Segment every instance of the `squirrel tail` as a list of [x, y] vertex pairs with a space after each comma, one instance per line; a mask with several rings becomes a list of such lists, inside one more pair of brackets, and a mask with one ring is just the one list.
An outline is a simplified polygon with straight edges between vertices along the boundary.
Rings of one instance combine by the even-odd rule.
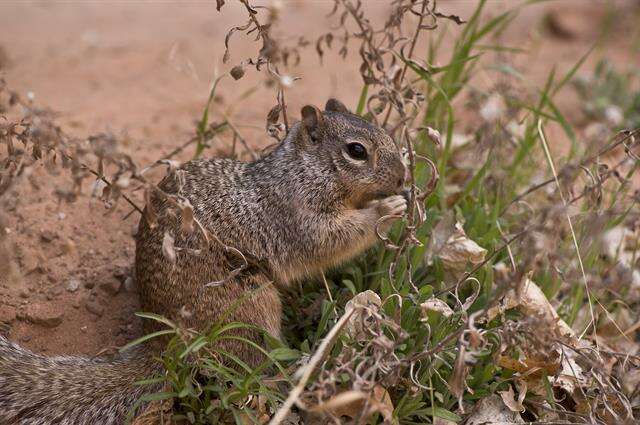
[[159, 390], [148, 385], [135, 385], [136, 381], [152, 377], [161, 370], [160, 364], [148, 353], [143, 349], [132, 350], [113, 360], [65, 356], [47, 357], [30, 352], [0, 336], [0, 424], [43, 425], [53, 424], [68, 425], [102, 424], [107, 425], [123, 424], [138, 400], [143, 394]]

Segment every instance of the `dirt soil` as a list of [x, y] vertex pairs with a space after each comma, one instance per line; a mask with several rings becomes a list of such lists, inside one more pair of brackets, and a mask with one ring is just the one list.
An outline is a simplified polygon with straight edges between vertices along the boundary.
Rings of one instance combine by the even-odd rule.
[[[0, 73], [14, 90], [33, 98], [36, 104], [55, 110], [65, 132], [81, 137], [110, 130], [125, 142], [120, 146], [140, 164], [146, 166], [189, 139], [194, 130], [194, 121], [201, 113], [214, 69], [226, 70], [230, 66], [222, 64], [224, 35], [231, 26], [244, 23], [244, 15], [233, 0], [218, 14], [214, 1], [170, 3], [34, 2], [28, 3], [4, 1], [0, 5]], [[12, 258], [20, 268], [17, 280], [0, 275], [0, 331], [26, 347], [42, 353], [94, 355], [107, 348], [120, 345], [140, 334], [139, 324], [133, 315], [138, 306], [131, 270], [135, 250], [133, 237], [139, 216], [135, 213], [123, 220], [130, 209], [124, 202], [109, 212], [92, 194], [92, 187], [87, 183], [82, 197], [74, 204], [58, 203], [52, 195], [56, 187], [68, 184], [68, 175], [51, 175], [43, 169], [36, 170], [7, 214]], [[526, 9], [499, 41], [506, 45], [528, 49], [531, 54], [514, 58], [515, 67], [525, 74], [533, 87], [542, 83], [553, 66], [565, 73], [597, 40], [608, 9], [605, 1], [570, 0], [540, 4]], [[303, 53], [301, 65], [288, 71], [294, 76], [303, 76], [287, 94], [293, 117], [305, 103], [323, 104], [329, 96], [336, 96], [354, 107], [361, 87], [356, 53], [343, 60], [334, 53], [327, 53], [321, 66], [312, 43]], [[253, 71], [240, 81], [224, 80], [216, 105], [224, 107], [254, 148], [271, 143], [263, 131], [265, 114], [275, 103], [274, 94]], [[620, 65], [640, 64], [637, 28], [640, 5], [637, 1], [617, 1], [611, 31], [584, 66], [587, 71], [603, 55]], [[331, 9], [331, 1], [282, 1], [280, 34], [292, 38], [304, 35], [311, 41], [327, 29], [333, 20], [325, 16]], [[249, 36], [236, 35], [232, 40], [232, 63], [255, 55], [258, 47]], [[475, 2], [439, 0], [440, 10], [468, 18]], [[560, 108], [572, 119], [580, 116], [576, 99], [569, 95], [559, 97]], [[367, 0], [364, 5], [377, 20], [387, 17], [388, 2]], [[484, 86], [494, 83], [495, 75], [481, 70], [472, 84]], [[488, 2], [492, 14], [503, 11], [512, 0]], [[207, 156], [226, 153], [229, 147], [221, 144], [206, 152]], [[551, 13], [551, 30], [540, 23]], [[239, 101], [245, 91], [256, 88], [247, 99]], [[193, 151], [189, 150], [179, 159], [186, 160]], [[136, 202], [143, 204], [139, 193]]]

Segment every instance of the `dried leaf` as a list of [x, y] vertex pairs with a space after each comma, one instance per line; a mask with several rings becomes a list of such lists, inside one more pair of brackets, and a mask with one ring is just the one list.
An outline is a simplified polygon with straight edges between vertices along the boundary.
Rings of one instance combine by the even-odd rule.
[[459, 344], [459, 350], [454, 367], [453, 372], [448, 382], [451, 393], [458, 399], [460, 405], [462, 406], [462, 398], [467, 387], [466, 380], [468, 373], [467, 367], [465, 361], [466, 348], [464, 344]]
[[[613, 261], [618, 260], [628, 266], [632, 266], [635, 258], [635, 250], [637, 242], [637, 239], [632, 231], [622, 226], [617, 226], [605, 232], [601, 238], [601, 243], [603, 252], [609, 260]], [[627, 252], [627, 245], [633, 245], [631, 250]]]
[[345, 328], [345, 332], [351, 337], [357, 340], [361, 340], [365, 339], [370, 335], [367, 331], [367, 321], [372, 315], [374, 313], [378, 311], [382, 303], [380, 298], [375, 292], [368, 290], [355, 295], [345, 306], [345, 315], [355, 309], [356, 310], [351, 316]]
[[549, 329], [558, 333], [559, 336], [575, 337], [573, 330], [561, 319], [540, 288], [532, 281], [526, 277], [516, 290], [512, 289], [507, 292], [499, 306], [494, 307], [489, 310], [487, 314], [490, 320], [506, 310], [517, 307], [524, 315], [533, 315], [540, 318], [542, 323]]
[[272, 107], [267, 116], [267, 125], [277, 124], [282, 108], [280, 104], [278, 104], [273, 107]]
[[450, 317], [454, 312], [445, 302], [437, 298], [431, 298], [420, 305], [425, 316], [427, 311], [434, 311], [439, 313], [446, 317]]
[[472, 412], [466, 421], [466, 425], [508, 424], [512, 424], [525, 423], [519, 413], [510, 411], [498, 395], [493, 394], [480, 400], [475, 406]]
[[225, 2], [225, 0], [216, 0], [216, 7], [217, 11], [221, 11], [219, 10], [224, 6]]
[[362, 403], [355, 403], [366, 398], [366, 392], [350, 390], [342, 392], [334, 396], [327, 401], [319, 404], [308, 410], [315, 413], [322, 412], [330, 412], [339, 417], [344, 416], [353, 417], [362, 410]]
[[441, 140], [441, 135], [439, 131], [434, 129], [430, 127], [424, 127], [427, 133], [427, 136], [435, 145], [440, 146], [442, 145]]
[[573, 395], [577, 387], [582, 386], [586, 387], [588, 383], [586, 377], [584, 376], [582, 367], [578, 365], [574, 359], [576, 355], [573, 351], [566, 351], [562, 357], [562, 369], [559, 375], [551, 379], [553, 386], [558, 386], [564, 389], [569, 394]]
[[459, 16], [451, 14], [447, 15], [440, 12], [435, 12], [434, 15], [439, 18], [449, 19], [459, 25], [466, 23], [467, 22], [459, 17]]
[[170, 263], [175, 264], [176, 260], [176, 254], [174, 244], [174, 238], [169, 232], [165, 232], [164, 234], [162, 246], [162, 251], [163, 255]]
[[487, 253], [487, 250], [478, 245], [476, 242], [468, 238], [463, 229], [461, 223], [456, 223], [454, 232], [444, 245], [438, 255], [442, 260], [444, 268], [455, 273], [465, 271], [468, 264], [475, 266], [483, 262]]
[[158, 223], [157, 216], [154, 210], [153, 205], [151, 201], [151, 189], [146, 189], [144, 195], [146, 205], [144, 211], [144, 215], [148, 225], [152, 229], [156, 227]]
[[180, 162], [179, 162], [175, 160], [166, 159], [162, 159], [157, 161], [158, 164], [162, 164], [167, 166], [167, 171], [166, 169], [167, 174], [168, 174], [177, 170], [180, 166]]
[[[317, 413], [328, 412], [337, 417], [345, 417], [353, 419], [362, 416], [367, 423], [369, 423], [368, 419], [375, 413], [381, 414], [386, 423], [392, 423], [394, 407], [388, 392], [383, 386], [376, 385], [370, 393], [362, 391], [350, 390], [342, 392], [333, 397], [326, 402], [320, 404], [310, 409], [310, 412]], [[367, 406], [367, 411], [363, 413], [364, 406]]]
[[193, 208], [189, 201], [185, 199], [180, 202], [178, 206], [179, 206], [181, 214], [181, 232], [186, 235], [192, 233], [194, 229], [194, 221]]
[[510, 384], [507, 391], [498, 391], [498, 393], [502, 399], [505, 405], [513, 412], [524, 412], [525, 409], [522, 403], [526, 395], [526, 384], [520, 382], [523, 381], [516, 381], [516, 384], [519, 385], [519, 394], [517, 400], [512, 386]]

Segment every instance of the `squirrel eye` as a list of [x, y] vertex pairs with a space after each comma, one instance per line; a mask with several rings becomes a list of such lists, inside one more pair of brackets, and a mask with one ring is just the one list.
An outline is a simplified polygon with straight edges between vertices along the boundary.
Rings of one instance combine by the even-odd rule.
[[366, 149], [362, 144], [358, 143], [349, 143], [347, 146], [347, 151], [350, 156], [355, 159], [360, 160], [366, 160], [367, 158], [367, 153]]

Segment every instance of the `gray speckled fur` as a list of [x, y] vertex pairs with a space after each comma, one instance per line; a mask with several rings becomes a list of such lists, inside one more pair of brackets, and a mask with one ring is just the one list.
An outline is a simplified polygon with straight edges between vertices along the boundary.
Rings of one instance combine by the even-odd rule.
[[46, 357], [28, 351], [0, 336], [0, 424], [5, 425], [77, 425], [92, 424], [111, 425], [122, 424], [137, 400], [150, 387], [134, 386], [134, 382], [148, 377], [158, 371], [158, 363], [152, 360], [150, 356], [140, 354], [136, 351], [112, 360], [100, 358], [92, 359], [68, 356]]
[[[206, 287], [207, 283], [222, 280], [243, 261], [214, 240], [197, 255], [193, 250], [204, 247], [201, 233], [180, 234], [181, 219], [162, 197], [152, 196], [152, 204], [159, 221], [153, 228], [143, 216], [140, 223], [136, 247], [136, 273], [143, 310], [161, 314], [188, 327], [203, 331], [219, 320], [249, 323], [265, 329], [276, 337], [280, 336], [281, 307], [278, 288], [342, 263], [365, 250], [376, 242], [375, 225], [380, 216], [403, 211], [402, 199], [396, 196], [402, 186], [405, 170], [397, 147], [383, 131], [351, 114], [340, 112], [335, 103], [319, 116], [319, 125], [312, 128], [301, 122], [294, 125], [286, 139], [269, 155], [252, 163], [223, 159], [205, 159], [190, 161], [180, 168], [184, 178], [180, 188], [175, 173], [166, 177], [159, 185], [164, 191], [182, 196], [192, 203], [195, 218], [215, 237], [245, 254], [252, 266], [218, 287]], [[70, 357], [47, 358], [25, 351], [3, 339], [0, 343], [0, 421], [18, 415], [27, 424], [62, 423], [66, 424], [119, 423], [143, 389], [131, 383], [153, 373], [153, 363], [142, 355], [108, 361]], [[228, 341], [219, 343], [221, 347], [253, 365], [262, 360], [261, 355], [244, 342]], [[368, 149], [369, 159], [363, 162], [350, 160], [345, 150], [346, 143], [360, 140]], [[165, 231], [176, 237], [177, 261], [172, 265], [162, 254], [162, 242]], [[235, 334], [262, 343], [258, 332], [240, 328]], [[222, 313], [241, 298], [239, 306], [222, 319]]]

